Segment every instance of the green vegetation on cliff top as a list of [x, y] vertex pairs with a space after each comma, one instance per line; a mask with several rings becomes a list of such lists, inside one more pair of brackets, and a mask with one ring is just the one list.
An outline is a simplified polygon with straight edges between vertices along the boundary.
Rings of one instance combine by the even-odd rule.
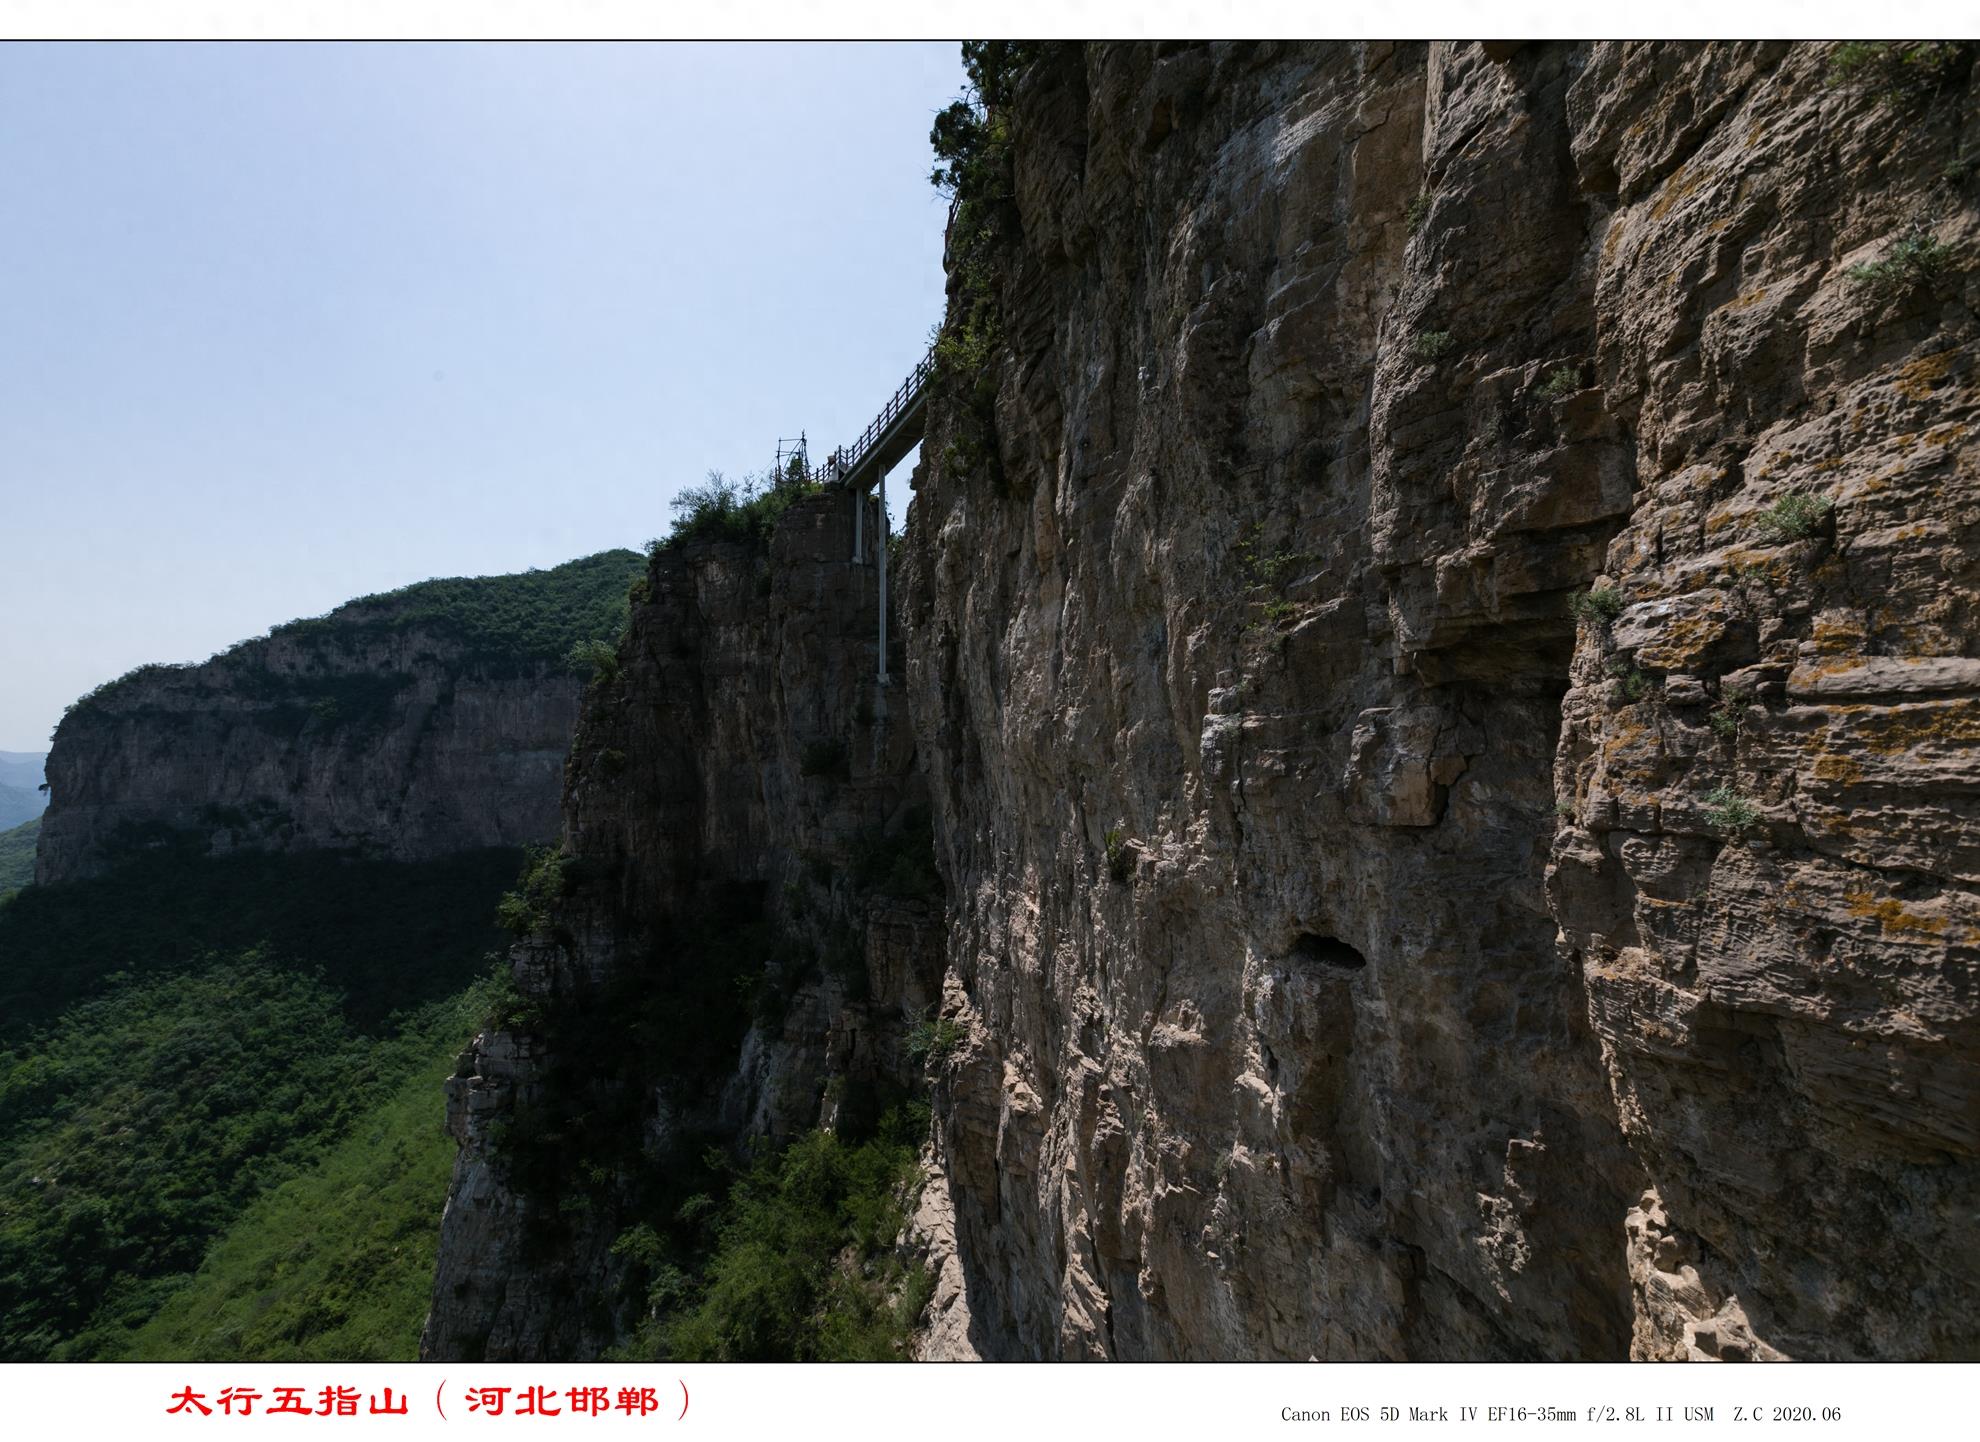
[[273, 629], [272, 635], [314, 637], [352, 631], [386, 631], [423, 627], [454, 635], [471, 651], [559, 661], [580, 641], [618, 635], [626, 618], [628, 586], [644, 569], [644, 559], [632, 550], [614, 550], [575, 560], [549, 569], [486, 577], [436, 579], [351, 601], [322, 617], [294, 621]]
[[[626, 620], [628, 587], [644, 571], [645, 559], [632, 550], [614, 550], [575, 560], [553, 568], [508, 575], [432, 580], [353, 600], [320, 617], [295, 620], [272, 628], [268, 635], [326, 650], [348, 650], [400, 631], [418, 629], [453, 639], [475, 664], [515, 665], [562, 661], [579, 642], [619, 636]], [[312, 702], [327, 701], [361, 711], [390, 696], [409, 679], [399, 675], [361, 675], [338, 677], [280, 677], [281, 686], [309, 691]], [[83, 711], [113, 703], [117, 689], [129, 682], [193, 669], [185, 666], [154, 664], [137, 668], [81, 697], [70, 709]], [[222, 657], [244, 656], [265, 643], [256, 637], [228, 649]], [[246, 680], [243, 684], [261, 700], [266, 689]], [[364, 692], [353, 697], [334, 693], [338, 685]]]
[[649, 542], [649, 553], [656, 553], [695, 541], [725, 541], [749, 545], [758, 550], [767, 550], [778, 520], [795, 500], [822, 493], [824, 486], [796, 475], [766, 478], [750, 475], [739, 483], [727, 479], [721, 472], [710, 470], [702, 484], [684, 486], [669, 503], [675, 515], [667, 538]]

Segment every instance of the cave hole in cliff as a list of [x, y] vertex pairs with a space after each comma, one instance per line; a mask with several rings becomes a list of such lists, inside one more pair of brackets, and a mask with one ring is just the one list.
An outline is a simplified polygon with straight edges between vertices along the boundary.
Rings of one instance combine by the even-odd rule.
[[1291, 955], [1298, 960], [1350, 971], [1363, 969], [1367, 964], [1366, 958], [1360, 951], [1337, 938], [1313, 933], [1302, 933], [1291, 947]]

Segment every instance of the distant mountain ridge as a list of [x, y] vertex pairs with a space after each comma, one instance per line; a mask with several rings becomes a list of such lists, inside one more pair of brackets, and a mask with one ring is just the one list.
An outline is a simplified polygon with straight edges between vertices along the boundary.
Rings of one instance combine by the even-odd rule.
[[0, 751], [0, 830], [8, 830], [40, 815], [47, 805], [46, 794], [39, 789], [43, 782], [47, 753], [24, 753]]
[[63, 717], [47, 762], [51, 793], [41, 835], [36, 880], [45, 883], [96, 874], [122, 844], [192, 833], [212, 851], [342, 849], [405, 860], [549, 839], [557, 830], [564, 764], [582, 684], [564, 659], [574, 643], [615, 638], [623, 624], [628, 586], [645, 564], [638, 553], [621, 549], [517, 575], [435, 580], [347, 603], [324, 616], [287, 623], [197, 665], [147, 665], [82, 697]]

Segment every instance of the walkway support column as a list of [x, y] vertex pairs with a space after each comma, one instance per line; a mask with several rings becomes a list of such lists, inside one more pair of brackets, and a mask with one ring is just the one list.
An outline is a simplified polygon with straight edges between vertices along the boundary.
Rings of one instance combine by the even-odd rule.
[[884, 687], [889, 683], [887, 650], [888, 568], [889, 532], [886, 501], [885, 470], [881, 470], [877, 484], [879, 504], [876, 526], [876, 544], [878, 555], [878, 637], [879, 645], [878, 668], [878, 683]]

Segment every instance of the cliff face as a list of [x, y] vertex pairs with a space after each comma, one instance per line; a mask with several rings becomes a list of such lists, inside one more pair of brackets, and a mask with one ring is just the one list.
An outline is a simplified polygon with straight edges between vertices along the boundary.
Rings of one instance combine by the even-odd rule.
[[974, 406], [959, 383], [934, 410], [903, 563], [909, 688], [949, 891], [947, 1005], [969, 1036], [942, 1076], [935, 1116], [962, 1287], [930, 1322], [931, 1354], [1084, 1357], [1940, 1357], [1980, 1349], [1975, 1135], [1974, 614], [1972, 97], [1963, 56], [1937, 86], [1906, 93], [1867, 73], [1836, 74], [1822, 45], [1373, 45], [1058, 49], [1022, 71], [1007, 109], [1014, 201], [957, 277], [952, 326], [987, 283], [998, 331]]
[[870, 543], [855, 558], [853, 499], [842, 491], [797, 499], [765, 545], [742, 540], [677, 544], [654, 556], [615, 665], [589, 690], [568, 765], [560, 885], [511, 957], [519, 1004], [471, 1045], [448, 1092], [448, 1126], [460, 1144], [423, 1355], [493, 1359], [592, 1357], [638, 1325], [645, 1303], [617, 1239], [639, 1224], [667, 1225], [703, 1150], [845, 1121], [906, 1086], [903, 1029], [938, 1000], [940, 906], [913, 737], [877, 680], [878, 575]]
[[[1976, 125], [1966, 48], [1909, 68], [1793, 45], [1106, 45], [1046, 48], [998, 86], [998, 122], [951, 231], [951, 314], [898, 575], [903, 684], [872, 687], [873, 572], [852, 559], [845, 495], [799, 501], [768, 545], [684, 545], [656, 557], [615, 674], [590, 693], [571, 760], [555, 891], [513, 957], [520, 1002], [464, 1056], [449, 1116], [461, 1146], [425, 1350], [437, 1356], [587, 1356], [638, 1323], [621, 1239], [693, 1147], [834, 1122], [836, 1076], [875, 1091], [909, 1084], [902, 1030], [939, 1002], [930, 1174], [913, 1232], [941, 1273], [920, 1355], [1089, 1358], [1924, 1358], [1980, 1355], [1974, 783], [1976, 725], [1973, 255]], [[925, 795], [945, 899], [892, 895], [863, 860], [901, 844]], [[740, 982], [757, 994], [745, 1018], [701, 995]]]
[[293, 623], [194, 666], [148, 666], [84, 698], [62, 719], [47, 764], [52, 799], [40, 833], [36, 879], [43, 884], [94, 874], [120, 843], [165, 829], [202, 835], [213, 850], [350, 848], [400, 860], [553, 838], [561, 774], [581, 685], [563, 657], [573, 638], [617, 628], [613, 614], [640, 562], [632, 552], [615, 552], [530, 575], [429, 583], [350, 604], [317, 620]]

